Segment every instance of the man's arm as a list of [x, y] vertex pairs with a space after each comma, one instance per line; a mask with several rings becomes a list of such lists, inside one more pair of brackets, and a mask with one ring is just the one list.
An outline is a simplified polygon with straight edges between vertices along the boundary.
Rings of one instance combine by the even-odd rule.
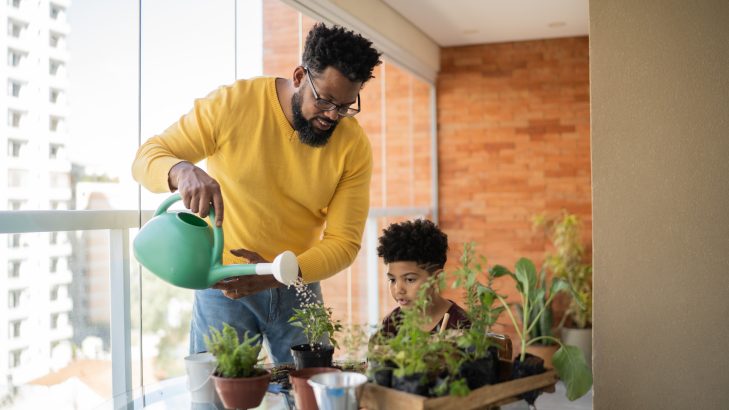
[[372, 170], [372, 154], [369, 142], [363, 131], [356, 150], [349, 151], [348, 165], [329, 204], [326, 225], [322, 240], [313, 247], [298, 255], [298, 261], [304, 282], [320, 281], [329, 277], [351, 265], [359, 251], [363, 232], [369, 209], [369, 193]]
[[139, 148], [132, 167], [134, 179], [152, 192], [172, 192], [179, 190], [185, 206], [205, 218], [209, 213], [209, 204], [213, 203], [216, 210], [216, 223], [219, 227], [223, 219], [223, 202], [218, 183], [204, 171], [193, 164], [215, 153], [218, 121], [219, 116], [225, 105], [227, 89], [222, 87], [205, 98], [197, 100], [193, 109], [161, 134], [151, 138]]

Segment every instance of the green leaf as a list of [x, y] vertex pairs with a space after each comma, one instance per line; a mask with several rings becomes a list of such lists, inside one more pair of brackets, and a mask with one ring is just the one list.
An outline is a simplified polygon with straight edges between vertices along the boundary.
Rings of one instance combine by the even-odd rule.
[[567, 398], [572, 401], [577, 399], [583, 396], [591, 389], [593, 382], [592, 374], [584, 358], [582, 351], [577, 346], [563, 345], [553, 356], [552, 361], [557, 373], [564, 383], [567, 389]]
[[517, 280], [522, 286], [522, 288], [530, 294], [531, 294], [536, 285], [537, 278], [536, 277], [536, 269], [532, 261], [526, 258], [520, 258], [517, 262], [515, 268], [515, 273]]
[[550, 292], [550, 296], [552, 296], [564, 291], [570, 291], [574, 292], [571, 288], [568, 282], [560, 278], [554, 278], [552, 282]]
[[501, 265], [495, 265], [489, 269], [489, 274], [492, 278], [496, 278], [507, 275], [511, 275], [512, 274], [508, 269]]

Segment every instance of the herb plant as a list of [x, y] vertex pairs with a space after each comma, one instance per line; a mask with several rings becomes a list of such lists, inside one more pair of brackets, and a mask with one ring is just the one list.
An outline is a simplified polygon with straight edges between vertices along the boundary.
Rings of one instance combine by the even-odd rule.
[[294, 308], [294, 313], [289, 320], [292, 325], [301, 328], [305, 334], [309, 343], [313, 348], [322, 347], [326, 336], [330, 344], [338, 349], [338, 344], [333, 335], [341, 330], [342, 326], [340, 320], [332, 320], [332, 309], [325, 306], [320, 302], [305, 303], [301, 309]]
[[217, 372], [221, 377], [231, 378], [250, 377], [259, 374], [256, 364], [260, 361], [259, 356], [261, 348], [260, 335], [256, 335], [252, 337], [248, 337], [248, 331], [244, 335], [243, 341], [240, 341], [236, 330], [227, 323], [223, 323], [223, 328], [222, 332], [212, 326], [210, 328], [210, 335], [205, 335], [204, 338], [207, 349], [211, 353], [216, 357], [217, 363]]
[[480, 255], [475, 259], [474, 243], [465, 243], [464, 251], [460, 259], [461, 266], [454, 273], [456, 279], [451, 287], [464, 289], [467, 317], [471, 323], [470, 328], [464, 330], [458, 342], [459, 346], [465, 349], [467, 354], [471, 360], [484, 357], [487, 353], [489, 347], [499, 345], [489, 337], [488, 333], [500, 314], [504, 311], [504, 307], [493, 307], [495, 299], [495, 293], [490, 291], [494, 279], [509, 273], [498, 266], [490, 268], [486, 274], [487, 284], [483, 284], [479, 281], [479, 277], [484, 275], [483, 269], [486, 265], [486, 258]]

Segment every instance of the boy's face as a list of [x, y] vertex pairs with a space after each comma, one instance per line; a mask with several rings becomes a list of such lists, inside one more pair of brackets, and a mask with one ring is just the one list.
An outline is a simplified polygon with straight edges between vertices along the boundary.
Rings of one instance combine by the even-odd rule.
[[427, 271], [419, 267], [415, 261], [399, 261], [388, 264], [388, 271], [387, 276], [391, 295], [401, 308], [408, 309], [414, 305], [418, 290], [423, 283], [427, 281], [431, 274]]

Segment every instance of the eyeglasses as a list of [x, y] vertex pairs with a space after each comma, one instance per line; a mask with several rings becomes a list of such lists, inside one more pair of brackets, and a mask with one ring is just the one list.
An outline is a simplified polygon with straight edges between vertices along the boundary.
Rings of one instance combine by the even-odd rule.
[[304, 67], [309, 83], [310, 83], [315, 100], [314, 104], [319, 110], [326, 111], [331, 111], [336, 110], [339, 116], [346, 117], [352, 117], [360, 112], [360, 97], [358, 92], [357, 99], [357, 107], [356, 109], [349, 106], [350, 104], [339, 105], [325, 99], [320, 98], [318, 93], [315, 88], [308, 68]]

